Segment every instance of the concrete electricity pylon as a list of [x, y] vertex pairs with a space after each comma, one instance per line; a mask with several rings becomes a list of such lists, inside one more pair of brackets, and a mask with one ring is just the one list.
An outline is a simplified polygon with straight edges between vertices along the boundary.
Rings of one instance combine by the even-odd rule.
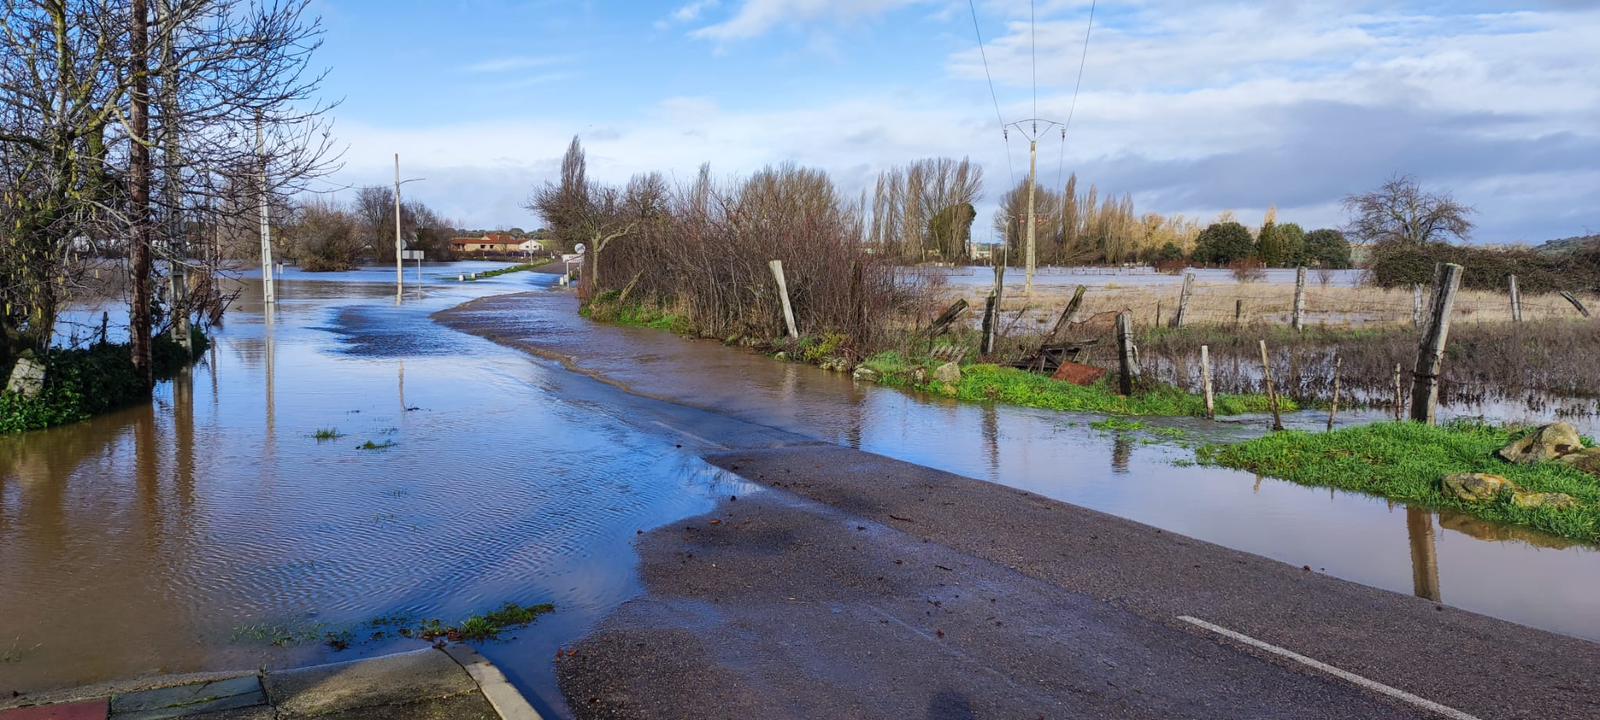
[[401, 186], [407, 183], [421, 181], [425, 178], [412, 178], [401, 181], [400, 174], [399, 154], [395, 152], [394, 159], [394, 169], [395, 241], [396, 265], [396, 304], [401, 303], [403, 296], [403, 265], [404, 243], [402, 239], [402, 215]]
[[1056, 121], [1038, 118], [1030, 118], [1011, 123], [1005, 126], [1006, 135], [1012, 127], [1029, 140], [1030, 146], [1030, 166], [1027, 193], [1025, 240], [1025, 292], [1031, 293], [1036, 267], [1036, 226], [1035, 201], [1037, 181], [1037, 143], [1043, 132], [1047, 132], [1054, 127], [1060, 127], [1063, 143], [1065, 139], [1065, 125]]

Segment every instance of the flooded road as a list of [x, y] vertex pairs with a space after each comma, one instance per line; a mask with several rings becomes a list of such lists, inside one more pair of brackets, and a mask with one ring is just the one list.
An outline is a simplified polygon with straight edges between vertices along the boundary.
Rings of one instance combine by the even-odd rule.
[[[391, 288], [358, 272], [279, 285], [279, 309], [266, 315], [250, 287], [203, 363], [158, 390], [155, 402], [68, 427], [0, 439], [0, 690], [4, 695], [158, 673], [293, 665], [391, 651], [421, 641], [371, 639], [370, 619], [398, 616], [453, 621], [509, 603], [555, 602], [559, 611], [485, 649], [525, 690], [555, 699], [549, 658], [599, 616], [638, 592], [631, 542], [637, 531], [708, 509], [711, 496], [740, 491], [736, 483], [679, 448], [679, 440], [630, 427], [622, 393], [432, 322], [429, 313], [481, 295], [548, 284], [554, 277], [519, 273], [473, 284], [441, 283], [396, 308]], [[338, 654], [323, 642], [329, 634], [350, 633], [353, 648]], [[319, 442], [314, 433], [334, 428], [343, 437]], [[386, 449], [357, 450], [369, 441]]]
[[[456, 268], [427, 268], [429, 286], [397, 307], [384, 269], [285, 280], [276, 311], [265, 313], [250, 285], [202, 365], [158, 389], [156, 402], [69, 427], [0, 440], [0, 692], [25, 692], [145, 674], [300, 664], [391, 651], [416, 641], [372, 637], [371, 619], [396, 615], [452, 621], [508, 603], [554, 602], [558, 612], [481, 649], [545, 710], [564, 715], [554, 684], [551, 657], [640, 590], [633, 543], [638, 532], [707, 511], [718, 497], [762, 492], [698, 459], [709, 450], [829, 441], [1016, 487], [1355, 581], [1574, 636], [1600, 641], [1600, 553], [1555, 539], [1392, 506], [1383, 500], [1259, 479], [1233, 471], [1181, 466], [1190, 453], [1136, 433], [1106, 433], [1088, 427], [1095, 417], [962, 404], [854, 383], [847, 377], [656, 332], [594, 325], [577, 317], [571, 295], [546, 292], [492, 297], [433, 316], [475, 298], [547, 287], [554, 277], [522, 272], [475, 283], [455, 283]], [[1260, 432], [1260, 421], [1236, 423], [1170, 421], [1196, 438], [1244, 438]], [[338, 653], [322, 641], [345, 631], [355, 644]], [[338, 430], [336, 440], [313, 438], [322, 429]]]
[[[1586, 639], [1600, 640], [1600, 551], [1536, 532], [1494, 526], [1465, 516], [1408, 509], [1380, 498], [1293, 484], [1226, 469], [1192, 466], [1192, 452], [1137, 432], [1102, 432], [1089, 427], [1098, 417], [1003, 406], [986, 407], [854, 382], [850, 377], [804, 365], [780, 363], [709, 341], [687, 341], [659, 331], [594, 325], [577, 317], [571, 297], [545, 295], [490, 298], [444, 314], [443, 321], [510, 345], [526, 347], [642, 393], [966, 476], [1011, 486], [1368, 585], [1435, 599], [1456, 607]], [[1213, 422], [1194, 419], [1143, 420], [1147, 425], [1180, 429], [1193, 441], [1238, 441], [1264, 433], [1268, 419], [1247, 417]], [[1285, 416], [1290, 427], [1318, 428], [1326, 419], [1319, 411]]]

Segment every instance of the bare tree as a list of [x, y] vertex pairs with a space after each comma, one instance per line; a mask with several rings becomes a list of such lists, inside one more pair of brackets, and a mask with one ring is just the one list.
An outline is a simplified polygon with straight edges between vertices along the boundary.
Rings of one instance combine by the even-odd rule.
[[1457, 201], [1447, 192], [1433, 193], [1423, 190], [1414, 178], [1407, 176], [1394, 176], [1375, 191], [1347, 196], [1342, 203], [1351, 217], [1346, 233], [1359, 241], [1374, 244], [1396, 244], [1416, 246], [1446, 242], [1451, 238], [1467, 240], [1474, 226], [1469, 217], [1476, 210]]

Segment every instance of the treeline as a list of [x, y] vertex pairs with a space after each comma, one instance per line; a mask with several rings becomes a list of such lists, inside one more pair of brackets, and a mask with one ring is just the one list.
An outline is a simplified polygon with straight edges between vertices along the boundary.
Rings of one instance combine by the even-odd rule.
[[931, 158], [914, 161], [905, 166], [891, 168], [879, 174], [873, 191], [867, 241], [878, 254], [911, 262], [943, 261], [960, 262], [970, 259], [974, 253], [971, 230], [976, 215], [975, 204], [982, 195], [982, 169], [966, 159]]
[[[275, 243], [278, 254], [297, 263], [301, 269], [314, 272], [349, 270], [364, 260], [387, 263], [394, 262], [396, 223], [393, 189], [383, 186], [368, 186], [360, 189], [354, 201], [347, 204], [321, 197], [287, 205], [279, 227], [279, 242]], [[450, 223], [419, 201], [402, 201], [400, 212], [400, 235], [407, 249], [422, 250], [430, 260], [449, 257], [449, 243], [455, 232]], [[248, 260], [259, 257], [259, 242], [248, 232], [244, 232], [230, 245], [231, 257]]]
[[1573, 292], [1600, 291], [1600, 246], [1592, 245], [1561, 253], [1544, 253], [1527, 249], [1496, 249], [1439, 243], [1417, 244], [1386, 243], [1373, 248], [1370, 275], [1375, 284], [1385, 287], [1404, 287], [1416, 284], [1430, 285], [1433, 281], [1436, 264], [1443, 262], [1459, 264], [1463, 267], [1461, 283], [1466, 289], [1507, 290], [1511, 275], [1517, 276], [1519, 290], [1526, 292], [1568, 291]]
[[217, 238], [229, 228], [252, 225], [260, 204], [301, 192], [308, 180], [329, 169], [330, 140], [315, 93], [322, 76], [309, 63], [320, 42], [320, 26], [308, 13], [309, 0], [53, 0], [49, 2], [6, 2], [0, 13], [0, 169], [0, 372], [24, 354], [48, 355], [60, 309], [73, 299], [105, 291], [94, 284], [110, 257], [126, 257], [130, 326], [129, 360], [146, 389], [153, 383], [152, 338], [169, 330], [179, 343], [190, 343], [190, 324], [219, 317], [226, 300], [213, 280], [220, 263]]
[[[1093, 183], [1085, 192], [1079, 192], [1078, 178], [1073, 173], [1060, 193], [1043, 186], [1035, 186], [1034, 201], [1036, 259], [1042, 265], [1114, 264], [1132, 262], [1152, 262], [1165, 257], [1184, 257], [1189, 254], [1200, 231], [1199, 223], [1179, 215], [1165, 216], [1155, 213], [1137, 214], [1130, 195], [1104, 195]], [[1013, 262], [1020, 262], [1026, 253], [1027, 183], [1025, 179], [1001, 198], [993, 226]]]
[[1227, 214], [1200, 232], [1189, 255], [1182, 256], [1168, 248], [1157, 260], [1186, 259], [1199, 264], [1221, 266], [1244, 262], [1257, 263], [1266, 267], [1295, 267], [1300, 266], [1336, 269], [1346, 269], [1353, 266], [1352, 247], [1342, 231], [1325, 228], [1307, 232], [1297, 223], [1277, 223], [1276, 210], [1269, 210], [1262, 226], [1255, 234]]
[[882, 343], [903, 290], [895, 281], [895, 260], [862, 241], [869, 233], [861, 202], [846, 200], [825, 172], [789, 165], [768, 167], [748, 177], [717, 182], [706, 165], [688, 185], [673, 187], [658, 173], [640, 174], [622, 188], [588, 180], [582, 145], [574, 138], [563, 160], [560, 180], [536, 190], [528, 207], [544, 216], [552, 235], [587, 247], [580, 294], [590, 307], [623, 308], [646, 306], [672, 313], [691, 331], [710, 337], [772, 339], [787, 334], [777, 287], [768, 262], [781, 261], [797, 326], [806, 336], [831, 338], [835, 353], [861, 355]]

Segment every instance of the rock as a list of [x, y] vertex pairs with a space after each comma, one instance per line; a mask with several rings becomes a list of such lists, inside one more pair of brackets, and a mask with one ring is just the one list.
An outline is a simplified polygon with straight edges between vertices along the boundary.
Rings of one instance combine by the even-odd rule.
[[828, 357], [819, 362], [819, 368], [833, 372], [844, 372], [849, 369], [849, 365], [845, 359], [837, 357]]
[[911, 374], [913, 385], [919, 386], [923, 385], [927, 382], [928, 374], [926, 368], [919, 366], [914, 368]]
[[1106, 370], [1092, 366], [1069, 362], [1063, 362], [1052, 376], [1054, 380], [1063, 381], [1082, 386], [1089, 386], [1097, 382], [1107, 374]]
[[938, 382], [951, 384], [958, 383], [961, 378], [961, 370], [959, 364], [955, 362], [947, 362], [934, 370], [932, 374], [932, 379]]
[[1505, 477], [1483, 473], [1463, 473], [1444, 477], [1441, 481], [1441, 489], [1444, 495], [1469, 502], [1477, 502], [1492, 501], [1505, 492], [1515, 492], [1519, 490], [1514, 483]]
[[37, 397], [43, 388], [45, 376], [45, 366], [30, 354], [24, 354], [16, 361], [5, 389], [9, 393], [14, 393], [27, 398]]
[[1600, 476], [1600, 447], [1575, 451], [1557, 458], [1556, 462], [1565, 464], [1592, 475]]
[[1518, 507], [1527, 508], [1545, 508], [1559, 510], [1571, 509], [1578, 506], [1578, 501], [1571, 496], [1563, 493], [1533, 492], [1515, 491], [1512, 496], [1512, 504]]
[[1502, 449], [1498, 453], [1501, 458], [1517, 464], [1531, 464], [1555, 459], [1563, 455], [1582, 449], [1581, 439], [1575, 428], [1569, 424], [1561, 422], [1543, 426], [1534, 432]]
[[863, 364], [858, 366], [854, 370], [853, 375], [854, 379], [867, 382], [877, 382], [880, 378], [880, 374], [876, 371]]

